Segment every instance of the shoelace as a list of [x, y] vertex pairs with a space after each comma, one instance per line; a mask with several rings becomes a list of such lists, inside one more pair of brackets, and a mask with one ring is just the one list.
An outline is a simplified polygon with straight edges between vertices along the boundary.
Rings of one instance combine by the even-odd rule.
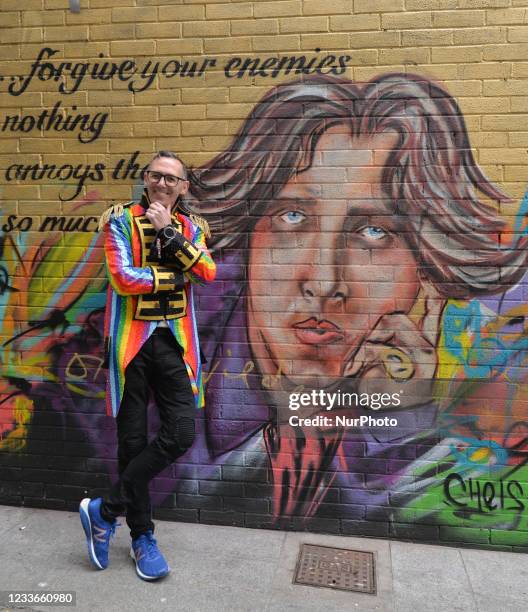
[[121, 523], [115, 522], [111, 525], [109, 535], [109, 539], [115, 539], [115, 536], [116, 528], [121, 526]]

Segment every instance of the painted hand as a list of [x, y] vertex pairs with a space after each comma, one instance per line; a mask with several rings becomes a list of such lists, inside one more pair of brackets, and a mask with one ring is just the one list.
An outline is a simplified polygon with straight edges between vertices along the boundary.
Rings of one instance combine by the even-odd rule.
[[401, 402], [399, 409], [430, 402], [435, 373], [438, 364], [436, 350], [441, 315], [445, 301], [431, 285], [423, 285], [410, 313], [392, 313], [382, 316], [363, 342], [349, 364], [345, 367], [344, 376], [356, 378], [357, 393], [399, 393]]
[[157, 231], [161, 230], [164, 227], [171, 224], [171, 217], [170, 212], [160, 203], [156, 201], [151, 202], [145, 214]]

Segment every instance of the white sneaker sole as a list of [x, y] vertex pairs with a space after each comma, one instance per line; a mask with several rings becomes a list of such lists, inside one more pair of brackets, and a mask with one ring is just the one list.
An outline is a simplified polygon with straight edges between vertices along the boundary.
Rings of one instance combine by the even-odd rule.
[[130, 556], [134, 562], [136, 567], [136, 572], [139, 577], [144, 580], [148, 581], [152, 581], [157, 580], [164, 577], [170, 573], [170, 568], [167, 569], [167, 572], [159, 576], [149, 576], [144, 574], [139, 568], [137, 560], [136, 560], [133, 548], [131, 546], [130, 551]]
[[92, 562], [97, 568], [101, 570], [105, 569], [99, 562], [95, 554], [94, 545], [93, 547], [92, 529], [88, 506], [91, 500], [90, 498], [85, 498], [81, 501], [79, 509], [81, 516], [81, 522], [85, 533], [88, 546], [88, 550], [90, 558]]

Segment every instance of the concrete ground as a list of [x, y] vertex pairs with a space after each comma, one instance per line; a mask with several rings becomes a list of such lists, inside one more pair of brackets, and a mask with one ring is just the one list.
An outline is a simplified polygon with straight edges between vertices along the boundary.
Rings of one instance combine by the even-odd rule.
[[[411, 612], [473, 611], [486, 612], [521, 612], [528, 608], [528, 556], [523, 554], [463, 549], [362, 538], [342, 537], [157, 521], [156, 536], [172, 570], [171, 574], [158, 583], [145, 583], [138, 578], [129, 555], [129, 535], [125, 525], [118, 530], [111, 548], [111, 566], [104, 571], [95, 571], [88, 561], [84, 536], [77, 513], [0, 506], [0, 536], [2, 555], [0, 566], [0, 590], [21, 591], [47, 590], [76, 591], [76, 611], [126, 612], [131, 611], [250, 612], [342, 612], [352, 610], [369, 610]], [[291, 584], [301, 542], [376, 552], [377, 596]], [[24, 610], [61, 610], [65, 612], [70, 608], [33, 605]], [[0, 605], [0, 610], [14, 610]]]

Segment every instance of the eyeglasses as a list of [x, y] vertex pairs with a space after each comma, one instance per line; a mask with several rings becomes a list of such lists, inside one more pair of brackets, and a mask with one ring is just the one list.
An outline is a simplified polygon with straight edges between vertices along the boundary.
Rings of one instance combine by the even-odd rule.
[[163, 174], [159, 172], [153, 171], [146, 171], [151, 181], [158, 184], [161, 180], [163, 178], [167, 186], [176, 186], [179, 181], [187, 181], [184, 178], [169, 174]]

